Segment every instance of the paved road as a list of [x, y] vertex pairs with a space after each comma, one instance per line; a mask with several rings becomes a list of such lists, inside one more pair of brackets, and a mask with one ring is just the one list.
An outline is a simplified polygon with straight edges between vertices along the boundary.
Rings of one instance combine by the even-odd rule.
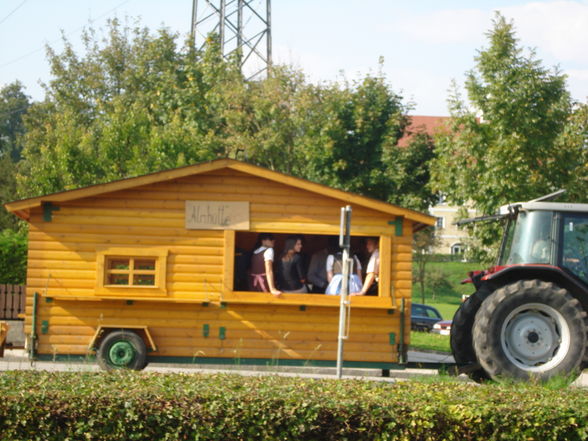
[[[163, 373], [170, 372], [193, 373], [237, 373], [248, 376], [265, 375], [276, 375], [292, 377], [325, 378], [334, 378], [336, 373], [335, 368], [297, 367], [279, 367], [253, 366], [193, 365], [150, 363], [144, 371], [149, 372], [158, 372]], [[5, 350], [5, 358], [0, 358], [0, 371], [13, 370], [77, 371], [100, 371], [98, 365], [94, 363], [74, 362], [70, 363], [37, 361], [31, 364], [23, 350]], [[433, 369], [410, 368], [390, 371], [390, 377], [382, 377], [382, 371], [378, 369], [358, 369], [350, 368], [344, 370], [344, 378], [361, 378], [376, 381], [395, 381], [399, 379], [423, 376], [438, 375], [437, 370]], [[412, 363], [452, 363], [454, 358], [450, 355], [409, 351], [408, 360]], [[588, 387], [588, 371], [585, 371], [573, 384], [577, 386]], [[462, 374], [459, 378], [464, 381], [470, 381]]]

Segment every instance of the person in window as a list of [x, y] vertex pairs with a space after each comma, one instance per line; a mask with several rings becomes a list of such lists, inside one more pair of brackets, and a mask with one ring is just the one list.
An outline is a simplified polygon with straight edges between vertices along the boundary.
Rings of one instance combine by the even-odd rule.
[[370, 258], [366, 270], [366, 277], [363, 283], [361, 290], [357, 292], [354, 292], [350, 295], [354, 296], [359, 295], [378, 295], [379, 263], [379, 259], [378, 238], [368, 238], [366, 241], [366, 249], [370, 255]]
[[[342, 273], [343, 266], [342, 261], [343, 260], [342, 253], [339, 248], [337, 238], [330, 238], [329, 245], [330, 253], [326, 261], [326, 267], [327, 277], [329, 284], [326, 289], [325, 294], [330, 295], [339, 295], [341, 292], [343, 278]], [[358, 291], [362, 288], [361, 273], [362, 269], [360, 261], [354, 254], [352, 257], [353, 263], [350, 275], [349, 276], [349, 288], [348, 292], [354, 292]]]
[[273, 269], [274, 255], [274, 248], [275, 240], [272, 234], [268, 233], [261, 233], [259, 236], [251, 258], [250, 276], [251, 284], [251, 291], [269, 292], [276, 296], [282, 294], [275, 286]]
[[305, 284], [304, 271], [302, 263], [302, 259], [300, 253], [302, 249], [302, 238], [295, 236], [291, 236], [286, 239], [284, 249], [276, 264], [277, 285], [280, 290], [286, 293], [304, 293], [308, 292]]
[[313, 254], [311, 258], [307, 274], [307, 279], [310, 284], [312, 284], [312, 293], [324, 293], [329, 282], [327, 277], [326, 262], [329, 255], [329, 251], [328, 247], [324, 247]]

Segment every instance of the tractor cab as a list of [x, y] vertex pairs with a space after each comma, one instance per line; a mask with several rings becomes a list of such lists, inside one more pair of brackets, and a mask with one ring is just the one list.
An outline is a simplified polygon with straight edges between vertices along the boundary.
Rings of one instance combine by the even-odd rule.
[[498, 260], [498, 269], [515, 265], [548, 265], [561, 268], [588, 285], [588, 204], [579, 204], [544, 202], [527, 202], [502, 206], [500, 214], [506, 217], [507, 222]]

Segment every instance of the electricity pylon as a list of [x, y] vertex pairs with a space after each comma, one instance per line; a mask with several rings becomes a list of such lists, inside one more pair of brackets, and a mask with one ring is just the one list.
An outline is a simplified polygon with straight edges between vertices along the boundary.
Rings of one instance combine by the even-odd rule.
[[271, 15], [271, 0], [193, 0], [192, 21], [191, 33], [197, 48], [201, 49], [205, 45], [208, 34], [213, 33], [218, 35], [221, 53], [227, 58], [238, 55], [242, 73], [249, 79], [267, 74], [272, 64]]

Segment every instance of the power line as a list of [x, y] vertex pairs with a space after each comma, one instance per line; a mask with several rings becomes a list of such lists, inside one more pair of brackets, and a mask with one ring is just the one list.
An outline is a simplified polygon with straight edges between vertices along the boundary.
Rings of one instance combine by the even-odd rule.
[[[44, 50], [46, 45], [43, 46], [9, 61], [3, 64], [0, 64], [0, 68], [4, 68], [40, 51]], [[96, 18], [92, 20], [89, 20], [90, 24], [98, 20], [116, 10], [131, 0], [126, 0], [121, 3], [115, 7], [107, 11]], [[86, 26], [83, 25], [67, 33], [64, 33], [63, 36], [68, 36], [81, 30]], [[46, 44], [51, 44], [59, 40], [58, 38], [52, 40]]]
[[20, 4], [5, 17], [1, 20], [0, 19], [0, 24], [4, 23], [4, 22], [26, 3], [27, 0], [23, 0]]

